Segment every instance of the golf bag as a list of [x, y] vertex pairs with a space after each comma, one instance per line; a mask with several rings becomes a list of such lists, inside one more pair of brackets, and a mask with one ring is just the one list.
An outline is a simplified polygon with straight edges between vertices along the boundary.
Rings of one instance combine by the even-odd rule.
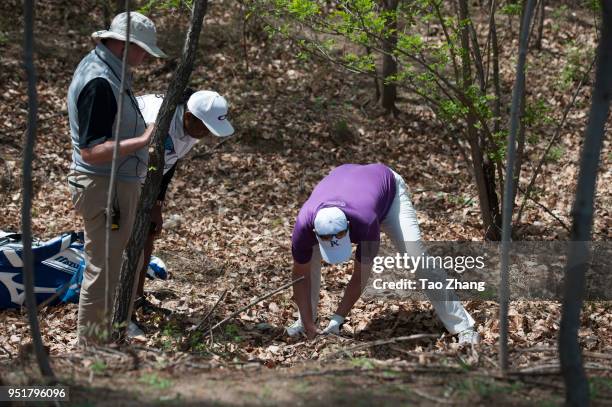
[[[83, 245], [83, 233], [68, 232], [47, 241], [33, 241], [32, 246], [34, 262], [34, 289], [37, 305], [46, 301], [51, 305], [70, 302], [77, 303], [79, 299], [81, 283], [86, 265], [86, 260]], [[23, 275], [23, 248], [20, 233], [8, 233], [0, 231], [0, 309], [21, 307], [25, 300], [25, 289]], [[147, 277], [154, 278], [167, 279], [167, 272], [164, 263], [152, 255], [147, 272]]]

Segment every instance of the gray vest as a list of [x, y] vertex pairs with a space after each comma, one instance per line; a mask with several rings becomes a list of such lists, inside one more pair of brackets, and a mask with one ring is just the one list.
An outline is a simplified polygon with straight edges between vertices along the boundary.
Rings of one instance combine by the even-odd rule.
[[[67, 101], [71, 136], [73, 149], [71, 169], [84, 173], [98, 175], [105, 175], [110, 176], [111, 162], [98, 165], [89, 164], [82, 160], [79, 144], [79, 130], [77, 106], [77, 101], [80, 93], [87, 83], [96, 78], [103, 78], [109, 81], [119, 108], [121, 60], [114, 55], [102, 44], [98, 44], [96, 48], [86, 55], [77, 67], [68, 91]], [[130, 95], [125, 93], [122, 105], [121, 120], [118, 136], [120, 140], [133, 138], [142, 135], [146, 127], [144, 120], [138, 108], [137, 102], [130, 90]], [[118, 158], [118, 167], [117, 176], [121, 181], [136, 182], [144, 180], [147, 171], [148, 159], [148, 148], [144, 147], [129, 155]], [[120, 114], [116, 114], [114, 123], [112, 139], [114, 139], [114, 131]], [[132, 88], [129, 76], [126, 80], [126, 89]]]

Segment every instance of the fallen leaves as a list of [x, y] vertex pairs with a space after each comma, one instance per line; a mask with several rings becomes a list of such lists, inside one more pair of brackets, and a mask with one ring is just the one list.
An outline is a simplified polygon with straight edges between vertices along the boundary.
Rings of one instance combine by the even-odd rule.
[[[157, 309], [137, 312], [147, 338], [135, 352], [144, 366], [175, 371], [260, 365], [269, 368], [293, 368], [306, 361], [321, 361], [332, 354], [362, 343], [422, 333], [438, 335], [437, 340], [389, 344], [353, 351], [349, 360], [368, 359], [357, 368], [430, 367], [445, 363], [476, 368], [495, 368], [498, 336], [498, 308], [494, 302], [466, 302], [466, 306], [476, 320], [483, 343], [477, 356], [462, 348], [444, 331], [429, 302], [378, 300], [357, 302], [344, 327], [343, 336], [319, 336], [313, 341], [287, 338], [283, 329], [297, 317], [289, 289], [241, 313], [210, 338], [187, 337], [225, 290], [229, 291], [209, 320], [214, 325], [258, 296], [289, 281], [291, 274], [290, 238], [295, 215], [313, 187], [332, 167], [345, 162], [384, 162], [403, 175], [409, 184], [424, 238], [431, 241], [482, 240], [476, 189], [455, 145], [441, 138], [445, 130], [435, 123], [428, 109], [404, 99], [398, 105], [408, 116], [397, 119], [365, 117], [363, 106], [374, 94], [370, 80], [340, 73], [321, 63], [296, 61], [286, 44], [256, 41], [255, 33], [247, 33], [249, 73], [244, 70], [245, 60], [232, 27], [234, 17], [219, 14], [221, 7], [212, 7], [201, 49], [203, 56], [192, 77], [196, 87], [216, 89], [230, 101], [237, 139], [222, 146], [206, 159], [192, 158], [209, 149], [203, 140], [182, 164], [168, 192], [164, 229], [155, 251], [169, 266], [170, 280], [147, 282], [148, 299]], [[40, 27], [42, 38], [52, 27], [61, 47], [70, 51], [67, 60], [49, 51], [39, 59], [40, 126], [35, 167], [34, 233], [46, 239], [66, 230], [81, 229], [80, 219], [73, 215], [65, 179], [71, 159], [65, 97], [75, 63], [89, 48], [89, 40], [78, 32], [63, 32], [51, 24]], [[0, 183], [0, 229], [19, 230], [20, 137], [25, 129], [25, 90], [21, 71], [19, 43], [1, 45], [0, 100], [0, 154], [4, 172], [13, 174]], [[76, 306], [68, 305], [43, 311], [40, 324], [56, 368], [89, 372], [95, 358], [104, 360], [106, 372], [128, 373], [134, 358], [117, 350], [82, 351], [76, 345]], [[513, 302], [510, 310], [512, 367], [518, 369], [553, 356], [561, 309], [555, 302]], [[569, 217], [589, 91], [580, 92], [578, 109], [571, 114], [562, 141], [565, 153], [558, 161], [545, 163], [538, 191], [545, 204], [564, 220]], [[567, 61], [560, 38], [547, 31], [545, 47], [555, 47], [556, 58], [529, 61], [539, 76], [530, 76], [530, 95], [547, 100], [557, 117], [570, 98], [548, 85]], [[588, 303], [579, 337], [586, 351], [604, 354], [612, 352], [612, 312], [610, 303]], [[1, 311], [0, 316], [0, 362], [4, 369], [10, 366], [29, 337], [25, 316], [16, 311]], [[610, 179], [612, 159], [609, 141], [602, 157], [594, 230], [602, 237], [612, 238]], [[324, 267], [319, 315], [321, 326], [334, 311], [349, 277], [349, 267]], [[524, 217], [526, 239], [554, 239], [563, 237], [563, 231], [537, 207], [528, 207]], [[166, 78], [150, 74], [162, 64], [156, 62], [135, 74], [137, 93], [164, 91]], [[526, 152], [533, 162], [541, 153], [553, 129], [542, 128], [542, 141]], [[41, 17], [60, 21], [57, 8], [41, 2]], [[160, 15], [160, 27], [174, 27], [179, 16]], [[513, 82], [512, 66], [502, 66], [503, 87]], [[581, 34], [576, 40], [593, 46], [592, 35]], [[347, 133], [338, 138], [338, 123], [346, 122]], [[532, 168], [522, 170], [521, 183], [528, 182]], [[546, 352], [517, 352], [535, 347], [554, 349]], [[0, 7], [7, 16], [15, 11]], [[509, 44], [503, 52], [515, 52]]]

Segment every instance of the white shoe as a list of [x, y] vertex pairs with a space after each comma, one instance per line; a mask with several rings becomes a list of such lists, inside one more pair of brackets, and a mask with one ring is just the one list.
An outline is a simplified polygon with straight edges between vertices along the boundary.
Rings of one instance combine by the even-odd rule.
[[304, 333], [304, 327], [300, 319], [298, 319], [288, 327], [286, 328], [287, 334], [291, 337]]
[[480, 341], [480, 337], [478, 333], [472, 328], [468, 328], [458, 334], [458, 343], [461, 344], [470, 344], [475, 345], [479, 343]]
[[130, 321], [127, 328], [127, 334], [128, 338], [138, 338], [136, 337], [144, 338], [145, 336], [144, 332], [137, 324], [132, 321]]

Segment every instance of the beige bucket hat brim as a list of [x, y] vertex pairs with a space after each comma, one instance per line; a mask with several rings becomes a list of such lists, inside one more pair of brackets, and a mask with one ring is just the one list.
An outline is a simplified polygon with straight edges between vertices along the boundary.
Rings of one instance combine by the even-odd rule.
[[[148, 53], [153, 56], [159, 58], [167, 58], [168, 56], [158, 47], [156, 45], [148, 44], [135, 38], [130, 35], [130, 42], [136, 44], [142, 48]], [[111, 31], [107, 30], [100, 30], [92, 33], [91, 37], [98, 43], [101, 39], [110, 38], [122, 41], [126, 41], [125, 35]]]

